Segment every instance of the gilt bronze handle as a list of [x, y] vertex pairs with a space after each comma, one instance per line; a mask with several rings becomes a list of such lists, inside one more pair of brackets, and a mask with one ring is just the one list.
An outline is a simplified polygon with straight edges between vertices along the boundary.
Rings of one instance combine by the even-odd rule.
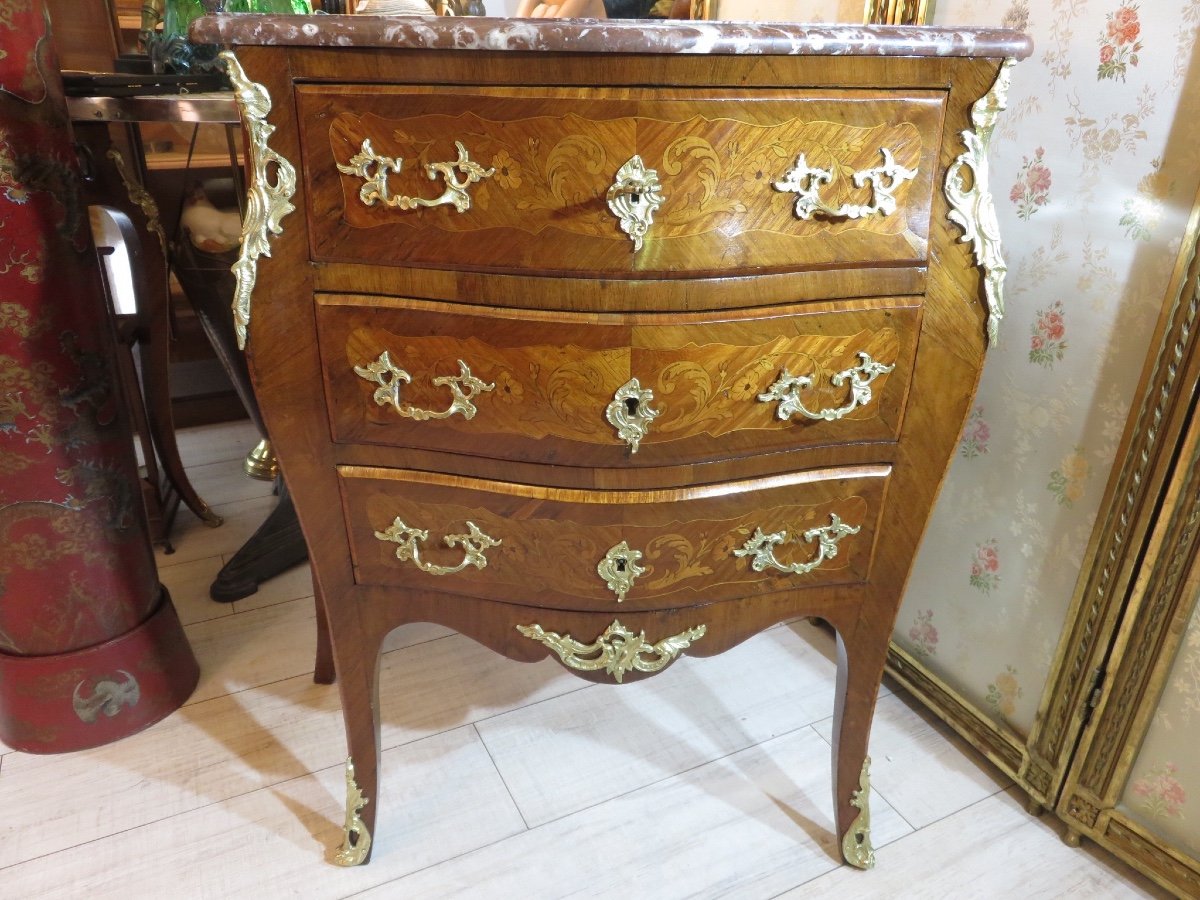
[[468, 533], [446, 535], [442, 541], [449, 547], [462, 546], [464, 553], [463, 561], [454, 566], [440, 566], [421, 559], [419, 545], [428, 539], [429, 531], [409, 526], [398, 516], [385, 532], [375, 531], [374, 536], [382, 542], [392, 542], [398, 544], [395, 554], [397, 559], [415, 564], [422, 572], [438, 576], [454, 574], [471, 565], [480, 570], [487, 567], [485, 551], [490, 548], [499, 546], [502, 542], [485, 534], [473, 522], [467, 521]]
[[859, 352], [860, 364], [835, 374], [829, 380], [837, 388], [849, 382], [851, 395], [848, 403], [841, 407], [810, 410], [805, 407], [800, 397], [800, 391], [812, 389], [813, 379], [808, 376], [792, 376], [785, 367], [775, 382], [765, 392], [758, 395], [757, 399], [763, 403], [779, 402], [776, 414], [779, 419], [788, 421], [794, 413], [813, 420], [831, 421], [839, 419], [870, 402], [873, 397], [871, 384], [879, 375], [889, 373], [896, 367], [880, 363], [864, 352]]
[[783, 192], [796, 193], [795, 214], [799, 219], [808, 220], [818, 213], [837, 218], [857, 219], [873, 215], [888, 216], [896, 210], [897, 203], [893, 193], [900, 185], [913, 179], [918, 173], [897, 164], [890, 149], [880, 148], [884, 165], [854, 172], [852, 178], [855, 186], [861, 188], [870, 183], [873, 200], [868, 204], [843, 204], [836, 207], [829, 205], [819, 197], [821, 189], [832, 182], [833, 176], [832, 170], [810, 166], [802, 152], [798, 157], [795, 166], [785, 174], [783, 180], [773, 183], [776, 189]]
[[[364, 139], [359, 152], [352, 157], [346, 165], [337, 162], [337, 169], [342, 173], [356, 176], [364, 181], [359, 192], [359, 199], [367, 208], [381, 202], [385, 207], [411, 210], [420, 207], [431, 207], [450, 204], [461, 214], [470, 208], [469, 186], [495, 174], [494, 168], [486, 168], [469, 159], [468, 152], [461, 142], [455, 141], [458, 157], [456, 161], [428, 163], [424, 167], [430, 181], [442, 177], [445, 185], [443, 193], [432, 200], [404, 195], [391, 196], [388, 184], [389, 173], [400, 174], [404, 160], [376, 154], [369, 139]], [[463, 177], [457, 178], [456, 169]]]
[[740, 558], [749, 557], [752, 569], [757, 572], [773, 569], [790, 574], [803, 575], [815, 570], [825, 561], [837, 556], [839, 542], [848, 535], [858, 533], [862, 527], [844, 524], [836, 514], [830, 514], [831, 521], [829, 525], [809, 529], [803, 533], [804, 540], [810, 543], [818, 541], [818, 555], [808, 562], [787, 564], [782, 563], [774, 556], [774, 548], [788, 539], [786, 530], [767, 534], [757, 527], [751, 538], [739, 549], [732, 550], [733, 555]]
[[376, 404], [382, 406], [392, 406], [400, 416], [420, 421], [435, 419], [446, 419], [458, 413], [468, 420], [475, 416], [477, 409], [471, 401], [478, 393], [493, 391], [495, 383], [487, 383], [474, 376], [465, 362], [458, 359], [459, 375], [449, 376], [439, 376], [432, 379], [433, 385], [449, 387], [452, 395], [450, 406], [441, 411], [433, 411], [411, 406], [401, 400], [401, 386], [412, 381], [411, 374], [394, 364], [388, 351], [383, 351], [375, 361], [365, 366], [355, 366], [353, 371], [363, 379], [378, 385], [373, 395]]

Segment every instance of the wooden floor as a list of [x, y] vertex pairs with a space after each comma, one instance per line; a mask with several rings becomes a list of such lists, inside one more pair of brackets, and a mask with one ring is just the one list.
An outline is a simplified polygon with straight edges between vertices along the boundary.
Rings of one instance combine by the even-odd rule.
[[202, 668], [201, 682], [187, 706], [145, 732], [97, 750], [43, 758], [0, 749], [0, 898], [394, 898], [793, 898], [1100, 898], [1169, 896], [1095, 847], [1069, 850], [1053, 817], [1029, 817], [1016, 788], [939, 723], [885, 687], [874, 726], [871, 813], [878, 868], [866, 873], [841, 865], [830, 833], [829, 750], [834, 671], [831, 637], [804, 622], [778, 626], [714, 660], [683, 659], [657, 677], [624, 687], [589, 685], [552, 662], [512, 663], [441, 627], [411, 625], [392, 634], [382, 664], [383, 792], [372, 864], [355, 869], [337, 868], [329, 859], [342, 834], [345, 747], [336, 688], [312, 683], [315, 619], [307, 566], [285, 573], [247, 600], [224, 606], [207, 600], [207, 584], [274, 504], [268, 486], [240, 475], [241, 459], [255, 441], [248, 424], [184, 431], [180, 445], [196, 488], [227, 519], [223, 528], [207, 529], [183, 510], [175, 531], [177, 551], [158, 560]]

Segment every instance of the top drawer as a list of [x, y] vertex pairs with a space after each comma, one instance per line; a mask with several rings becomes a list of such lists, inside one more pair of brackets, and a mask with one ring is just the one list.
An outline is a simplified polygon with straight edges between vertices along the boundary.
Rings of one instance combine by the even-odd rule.
[[[313, 259], [497, 271], [552, 272], [658, 277], [859, 266], [866, 263], [921, 264], [927, 259], [928, 224], [943, 112], [941, 92], [815, 91], [656, 91], [653, 97], [633, 89], [455, 88], [302, 85], [298, 89]], [[636, 157], [657, 176], [657, 188], [632, 176], [626, 164]], [[632, 236], [657, 199], [639, 249]]]

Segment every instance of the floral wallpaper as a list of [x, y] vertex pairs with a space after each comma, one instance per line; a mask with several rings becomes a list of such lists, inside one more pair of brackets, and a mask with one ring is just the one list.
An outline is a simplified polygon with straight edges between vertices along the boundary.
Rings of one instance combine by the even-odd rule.
[[[1091, 532], [1200, 180], [1200, 58], [1196, 53], [1200, 0], [1052, 0], [1048, 2], [947, 0], [938, 4], [934, 24], [1008, 24], [1032, 34], [1035, 54], [1015, 68], [1007, 111], [991, 148], [992, 175], [1009, 269], [1001, 346], [989, 355], [979, 393], [909, 584], [893, 639], [980, 709], [1019, 733], [1028, 734], [1040, 703]], [[1176, 845], [1200, 850], [1200, 618], [1197, 612], [1125, 791], [1121, 807]]]
[[[1028, 733], [1038, 708], [1103, 493], [1200, 179], [1200, 62], [1193, 62], [1200, 0], [1048, 0], [1036, 3], [1023, 0], [944, 0], [936, 5], [934, 24], [1010, 25], [1025, 30], [1035, 39], [1034, 55], [1014, 68], [1008, 110], [1001, 119], [991, 150], [992, 178], [1009, 269], [1000, 347], [990, 353], [978, 394], [908, 587], [893, 639], [980, 709], [1020, 733]], [[1146, 759], [1143, 778], [1157, 772], [1159, 792], [1177, 759]], [[1196, 715], [1193, 745], [1200, 743], [1200, 714]], [[1200, 794], [1200, 767], [1193, 783]]]

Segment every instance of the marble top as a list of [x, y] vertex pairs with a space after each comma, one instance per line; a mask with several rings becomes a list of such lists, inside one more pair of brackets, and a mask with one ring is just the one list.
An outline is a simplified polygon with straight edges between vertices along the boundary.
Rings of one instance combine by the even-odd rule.
[[762, 55], [834, 55], [1027, 57], [1033, 49], [1029, 37], [1008, 29], [951, 27], [832, 25], [698, 21], [560, 19], [412, 16], [265, 16], [241, 14], [203, 17], [191, 24], [190, 37], [195, 42], [231, 45], [282, 45], [337, 47], [607, 53]]

